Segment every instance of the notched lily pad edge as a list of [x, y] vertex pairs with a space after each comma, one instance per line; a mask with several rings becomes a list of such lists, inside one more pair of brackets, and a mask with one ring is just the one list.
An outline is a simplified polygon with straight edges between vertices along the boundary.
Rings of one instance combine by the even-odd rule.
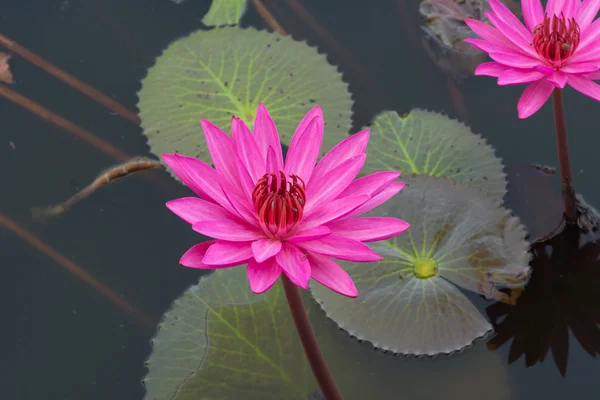
[[[340, 66], [329, 61], [329, 54], [324, 51], [317, 45], [311, 46], [307, 40], [298, 40], [292, 35], [284, 36], [275, 31], [266, 28], [258, 29], [250, 26], [244, 27], [237, 24], [227, 24], [218, 26], [208, 26], [204, 25], [205, 28], [197, 29], [175, 39], [168, 43], [155, 58], [153, 63], [149, 65], [144, 76], [140, 78], [141, 85], [136, 94], [137, 101], [135, 105], [138, 117], [142, 117], [139, 105], [141, 100], [139, 95], [142, 91], [144, 87], [144, 82], [147, 78], [151, 69], [155, 67], [158, 61], [173, 44], [201, 31], [206, 32], [221, 29], [237, 28], [241, 31], [253, 30], [257, 32], [264, 32], [275, 36], [280, 40], [286, 37], [295, 42], [305, 44], [308, 48], [316, 50], [316, 55], [322, 57], [328, 65], [335, 68], [335, 72], [339, 74], [340, 82], [346, 84], [345, 93], [349, 94], [349, 101], [347, 113], [350, 122], [346, 134], [340, 141], [345, 139], [353, 134], [358, 132], [351, 133], [355, 121], [354, 119], [355, 97], [354, 93], [350, 90], [350, 82], [345, 79], [345, 76]], [[148, 153], [157, 156], [162, 164], [165, 165], [160, 156], [153, 153], [142, 122], [140, 126], [142, 129], [142, 135], [145, 139], [145, 144], [148, 149]], [[325, 136], [328, 122], [326, 115], [324, 118]], [[200, 120], [203, 116], [198, 116], [198, 127], [201, 133]], [[325, 151], [320, 151], [320, 157], [322, 158], [330, 148]], [[168, 170], [169, 174], [174, 177], [169, 168]], [[311, 107], [307, 107], [306, 112], [310, 111]], [[176, 178], [177, 183], [184, 184]], [[227, 132], [228, 128], [224, 130]], [[224, 127], [219, 128], [224, 129]]]
[[[445, 117], [449, 120], [457, 123], [465, 127], [474, 136], [481, 141], [481, 144], [489, 147], [492, 151], [492, 155], [499, 161], [501, 166], [500, 177], [503, 178], [504, 184], [504, 193], [502, 199], [502, 204], [504, 204], [504, 197], [508, 192], [508, 183], [506, 169], [502, 158], [498, 156], [496, 148], [490, 144], [486, 138], [481, 134], [473, 132], [472, 128], [457, 118], [452, 118], [444, 112], [432, 110], [425, 108], [415, 107], [406, 112], [401, 113], [396, 110], [386, 109], [379, 112], [375, 115], [370, 123], [366, 125], [363, 129], [367, 128], [371, 129], [377, 118], [386, 113], [396, 113], [400, 119], [407, 119], [412, 111], [422, 111], [437, 114]], [[482, 191], [489, 196], [494, 196], [488, 192]], [[429, 175], [427, 174], [415, 174], [411, 171], [410, 174], [419, 175]], [[439, 179], [447, 179], [444, 177], [435, 177]], [[467, 186], [472, 187], [472, 186], [465, 184]], [[402, 179], [401, 175], [400, 179]]]
[[459, 349], [449, 352], [443, 352], [432, 355], [424, 354], [419, 355], [408, 353], [401, 353], [377, 344], [367, 339], [361, 339], [349, 331], [340, 326], [335, 320], [331, 318], [322, 306], [323, 302], [318, 300], [313, 296], [311, 295], [313, 301], [319, 305], [319, 309], [326, 317], [330, 321], [334, 323], [337, 330], [348, 336], [354, 341], [360, 344], [365, 343], [369, 343], [374, 351], [383, 354], [387, 356], [396, 357], [407, 359], [428, 360], [432, 360], [442, 358], [449, 358], [462, 353], [472, 348], [476, 342], [485, 340], [494, 334], [494, 328], [490, 329], [482, 335], [475, 338], [467, 345]]

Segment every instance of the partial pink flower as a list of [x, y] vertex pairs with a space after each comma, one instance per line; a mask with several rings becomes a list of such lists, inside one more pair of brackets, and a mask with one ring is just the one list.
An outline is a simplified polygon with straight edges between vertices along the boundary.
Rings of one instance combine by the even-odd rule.
[[162, 154], [163, 159], [179, 178], [199, 196], [174, 200], [167, 203], [168, 208], [202, 234], [215, 239], [195, 245], [184, 254], [180, 261], [182, 265], [193, 268], [212, 269], [247, 264], [247, 274], [252, 292], [259, 293], [267, 291], [283, 273], [298, 286], [306, 289], [310, 278], [345, 296], [356, 297], [358, 292], [351, 278], [332, 258], [360, 262], [378, 261], [383, 258], [363, 243], [394, 237], [409, 228], [409, 223], [393, 218], [356, 218], [383, 203], [401, 190], [405, 183], [395, 181], [401, 174], [393, 171], [380, 172], [354, 180], [365, 161], [369, 133], [368, 129], [354, 135], [338, 144], [317, 163], [323, 135], [324, 124], [321, 110], [317, 105], [302, 120], [294, 134], [284, 163], [279, 136], [274, 123], [266, 108], [259, 104], [252, 134], [241, 119], [233, 117], [231, 125], [231, 137], [207, 120], [201, 122], [215, 169], [202, 161], [177, 154]]
[[600, 8], [600, 0], [548, 0], [545, 13], [539, 0], [522, 0], [522, 8], [525, 25], [505, 6], [497, 0], [488, 0], [492, 11], [484, 13], [493, 26], [474, 19], [465, 19], [465, 23], [483, 39], [466, 39], [464, 40], [490, 56], [494, 61], [481, 64], [475, 69], [475, 74], [496, 77], [499, 85], [509, 85], [528, 84], [518, 103], [518, 118], [526, 118], [537, 112], [548, 99], [555, 88], [563, 88], [567, 85], [600, 102], [600, 86], [592, 81], [600, 79], [600, 20], [594, 20]]

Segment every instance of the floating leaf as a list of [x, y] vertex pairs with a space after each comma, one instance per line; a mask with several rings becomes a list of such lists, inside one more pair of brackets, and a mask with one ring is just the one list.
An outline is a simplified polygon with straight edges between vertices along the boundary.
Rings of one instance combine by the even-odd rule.
[[213, 0], [212, 4], [208, 12], [205, 16], [202, 21], [207, 26], [217, 26], [238, 24], [245, 11], [247, 4], [247, 0]]
[[426, 176], [411, 176], [405, 189], [389, 201], [376, 209], [372, 214], [394, 217], [413, 222], [411, 228], [403, 234], [385, 241], [373, 244], [372, 248], [384, 257], [383, 261], [365, 264], [341, 262], [353, 279], [359, 291], [358, 299], [350, 299], [336, 294], [318, 285], [311, 285], [312, 293], [330, 318], [356, 338], [371, 341], [376, 347], [402, 354], [432, 355], [460, 350], [490, 330], [491, 326], [456, 286], [496, 299], [505, 298], [496, 286], [520, 287], [525, 284], [529, 275], [529, 256], [524, 227], [501, 206], [501, 200], [454, 181]]
[[282, 142], [288, 144], [302, 117], [316, 104], [322, 107], [325, 120], [325, 134], [322, 150], [327, 151], [347, 135], [351, 125], [352, 105], [351, 96], [337, 69], [326, 61], [326, 57], [304, 43], [274, 33], [234, 27], [226, 27], [205, 31], [198, 31], [171, 44], [143, 80], [139, 98], [141, 123], [153, 154], [178, 152], [208, 161], [210, 158], [199, 122], [204, 117], [227, 131], [233, 114], [237, 115], [252, 127], [258, 103], [262, 102], [267, 107], [277, 126]]
[[506, 179], [501, 160], [494, 155], [494, 151], [480, 135], [475, 135], [464, 124], [437, 113], [418, 109], [414, 109], [407, 114], [400, 117], [396, 112], [385, 112], [377, 116], [371, 126], [371, 136], [367, 152], [369, 156], [361, 172], [368, 173], [383, 170], [397, 170], [401, 172], [452, 178], [469, 186], [478, 188], [498, 197], [503, 197], [506, 191]]
[[294, 327], [281, 284], [277, 283], [264, 295], [255, 295], [249, 290], [245, 268], [230, 268], [218, 270], [187, 290], [167, 313], [153, 344], [153, 352], [148, 362], [149, 372], [144, 381], [147, 391], [146, 399], [156, 400], [241, 399], [250, 400], [277, 399], [305, 400], [318, 388], [305, 359], [301, 344]]

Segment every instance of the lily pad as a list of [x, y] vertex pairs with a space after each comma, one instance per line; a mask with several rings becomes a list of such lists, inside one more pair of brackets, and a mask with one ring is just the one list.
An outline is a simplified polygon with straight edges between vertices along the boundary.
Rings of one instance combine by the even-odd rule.
[[373, 244], [372, 248], [384, 257], [383, 261], [365, 264], [340, 262], [356, 283], [359, 295], [356, 300], [337, 295], [319, 285], [311, 285], [312, 294], [330, 318], [352, 335], [372, 343], [376, 347], [396, 353], [431, 356], [460, 350], [491, 330], [491, 326], [458, 288], [466, 289], [490, 298], [503, 300], [504, 296], [498, 287], [523, 287], [529, 276], [529, 256], [525, 230], [517, 218], [501, 207], [501, 200], [483, 192], [448, 179], [414, 175], [407, 178], [408, 185], [404, 190], [369, 214], [401, 218], [414, 223], [407, 232], [391, 239]]
[[153, 352], [147, 363], [149, 372], [144, 381], [147, 391], [146, 400], [255, 399], [292, 399], [304, 400], [318, 388], [307, 363], [287, 305], [281, 284], [277, 283], [264, 295], [255, 295], [249, 290], [245, 268], [238, 267], [218, 270], [187, 290], [167, 313], [153, 342]]
[[402, 116], [392, 111], [383, 112], [377, 116], [371, 126], [371, 137], [367, 151], [369, 155], [361, 173], [367, 174], [382, 170], [397, 170], [402, 172], [439, 177], [447, 177], [472, 187], [476, 187], [501, 198], [506, 194], [506, 177], [501, 160], [495, 156], [493, 148], [479, 135], [473, 134], [469, 128], [460, 122], [438, 113], [419, 109], [414, 109]]
[[209, 11], [205, 16], [202, 21], [206, 26], [217, 26], [238, 24], [245, 11], [247, 4], [247, 0], [213, 0]]
[[232, 115], [242, 118], [252, 128], [258, 103], [262, 102], [268, 109], [276, 124], [282, 142], [288, 145], [297, 126], [305, 114], [315, 105], [320, 105], [324, 112], [325, 132], [322, 149], [323, 154], [347, 136], [351, 125], [352, 107], [351, 94], [336, 67], [329, 64], [326, 57], [304, 43], [273, 33], [235, 27], [224, 27], [206, 31], [198, 31], [171, 44], [158, 59], [142, 82], [142, 88], [138, 95], [141, 124], [153, 154], [179, 152], [208, 161], [210, 157], [199, 121], [202, 117], [228, 131]]

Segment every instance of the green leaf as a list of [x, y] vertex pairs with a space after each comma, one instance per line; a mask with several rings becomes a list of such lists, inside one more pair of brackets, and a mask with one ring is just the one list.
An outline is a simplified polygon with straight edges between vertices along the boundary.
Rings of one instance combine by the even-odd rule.
[[255, 295], [249, 289], [244, 267], [215, 270], [211, 276], [201, 279], [200, 283], [189, 288], [175, 303], [172, 309], [166, 313], [153, 344], [153, 352], [148, 362], [149, 373], [144, 381], [147, 391], [146, 399], [159, 400], [243, 399], [248, 400], [279, 399], [304, 400], [318, 388], [307, 363], [289, 311], [282, 286], [279, 282], [263, 295]]
[[358, 338], [372, 342], [377, 347], [397, 353], [420, 355], [432, 355], [460, 350], [491, 330], [491, 326], [456, 286], [499, 300], [505, 296], [498, 290], [498, 286], [523, 287], [529, 276], [529, 255], [525, 229], [516, 218], [501, 206], [502, 201], [481, 191], [450, 180], [421, 175], [406, 177], [408, 184], [400, 193], [368, 214], [399, 218], [411, 222], [412, 226], [404, 233], [389, 240], [372, 244], [372, 248], [384, 257], [383, 261], [364, 264], [360, 263], [340, 262], [356, 283], [359, 293], [357, 301], [340, 296], [317, 284], [311, 284], [311, 291], [328, 316], [342, 328]]
[[368, 157], [361, 173], [367, 174], [382, 170], [396, 170], [400, 172], [451, 178], [472, 187], [475, 187], [502, 198], [506, 192], [506, 180], [501, 160], [495, 156], [493, 148], [479, 135], [475, 135], [464, 124], [437, 113], [413, 108], [408, 114], [400, 116], [395, 112], [388, 111], [378, 115], [371, 126], [371, 137], [367, 151]]
[[202, 21], [207, 26], [217, 26], [238, 24], [245, 11], [247, 4], [247, 0], [213, 0], [212, 5]]
[[240, 117], [252, 128], [258, 103], [262, 102], [267, 107], [277, 126], [282, 142], [288, 145], [297, 126], [305, 114], [315, 105], [320, 105], [324, 112], [325, 132], [322, 149], [323, 154], [348, 135], [351, 124], [352, 102], [348, 87], [335, 67], [327, 62], [326, 57], [304, 43], [274, 33], [234, 27], [225, 27], [206, 31], [198, 31], [171, 44], [159, 58], [142, 83], [138, 106], [143, 128], [152, 152], [156, 154], [178, 152], [210, 162], [210, 158], [199, 121], [202, 117], [228, 131], [232, 115]]

